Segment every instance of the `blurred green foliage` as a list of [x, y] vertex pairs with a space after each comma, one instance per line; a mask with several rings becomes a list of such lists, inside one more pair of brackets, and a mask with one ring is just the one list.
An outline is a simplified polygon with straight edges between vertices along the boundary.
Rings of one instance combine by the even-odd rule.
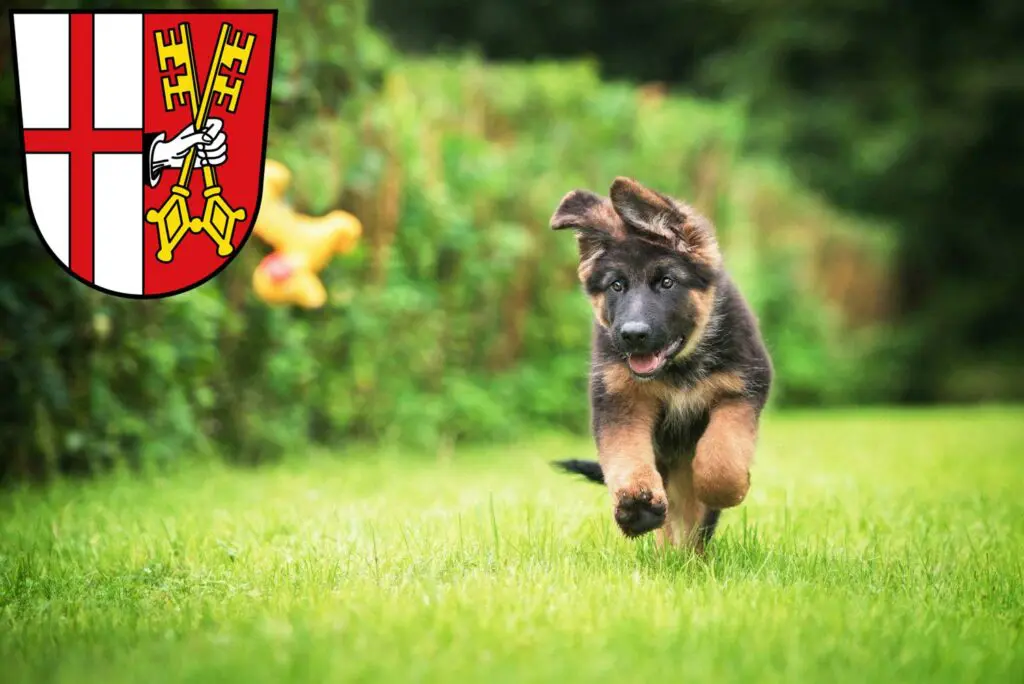
[[1024, 155], [1024, 40], [1024, 4], [1014, 0], [981, 0], [971, 3], [937, 3], [930, 0], [833, 0], [815, 3], [750, 0], [656, 0], [638, 4], [609, 0], [474, 0], [375, 0], [374, 15], [403, 48], [428, 52], [473, 46], [489, 59], [510, 60], [593, 55], [606, 75], [669, 83], [684, 92], [743, 101], [749, 126], [744, 148], [785, 159], [802, 183], [826, 195], [834, 205], [890, 223], [897, 229], [891, 313], [900, 330], [904, 378], [894, 397], [914, 401], [1024, 398], [1024, 320], [1019, 297], [1024, 288], [1024, 232], [1019, 229], [1017, 201], [1024, 179], [1020, 160]]
[[[571, 237], [550, 233], [546, 222], [562, 194], [578, 186], [602, 191], [621, 173], [692, 201], [716, 220], [730, 268], [757, 309], [779, 373], [774, 402], [815, 405], [889, 400], [903, 391], [902, 339], [884, 325], [892, 284], [887, 276], [894, 235], [883, 228], [843, 215], [803, 189], [779, 164], [742, 153], [748, 120], [737, 106], [712, 104], [600, 79], [596, 65], [583, 62], [498, 67], [467, 57], [434, 60], [402, 58], [368, 25], [362, 0], [333, 3], [306, 0], [281, 4], [269, 155], [292, 168], [294, 206], [311, 214], [338, 207], [351, 211], [365, 223], [362, 244], [352, 256], [338, 258], [323, 274], [331, 299], [324, 309], [309, 312], [267, 306], [251, 294], [250, 275], [267, 248], [255, 239], [222, 275], [199, 290], [164, 302], [124, 301], [93, 293], [63, 275], [40, 246], [25, 214], [19, 165], [9, 163], [1, 172], [0, 357], [0, 428], [5, 436], [0, 475], [22, 477], [216, 454], [252, 464], [316, 441], [343, 451], [347, 441], [370, 440], [444, 449], [457, 441], [503, 441], [542, 428], [585, 430], [590, 310], [575, 280], [575, 246]], [[0, 95], [1, 150], [10, 161], [20, 154], [8, 54], [0, 53], [5, 72]]]

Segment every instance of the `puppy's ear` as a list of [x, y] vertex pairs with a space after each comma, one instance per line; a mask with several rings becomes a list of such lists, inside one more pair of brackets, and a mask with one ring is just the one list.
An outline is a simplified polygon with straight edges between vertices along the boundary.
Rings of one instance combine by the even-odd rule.
[[617, 177], [610, 188], [611, 200], [614, 208], [627, 223], [640, 230], [648, 230], [665, 220], [676, 220], [680, 219], [670, 198], [643, 186], [631, 178]]
[[625, 237], [625, 226], [609, 200], [589, 191], [583, 190], [574, 190], [563, 197], [549, 223], [553, 230], [573, 229], [576, 233], [582, 261], [590, 259], [600, 253], [608, 243]]
[[672, 248], [697, 260], [716, 271], [722, 262], [712, 223], [689, 205], [649, 188], [630, 178], [618, 177], [612, 184], [610, 194], [613, 207], [631, 229], [642, 235], [667, 244]]

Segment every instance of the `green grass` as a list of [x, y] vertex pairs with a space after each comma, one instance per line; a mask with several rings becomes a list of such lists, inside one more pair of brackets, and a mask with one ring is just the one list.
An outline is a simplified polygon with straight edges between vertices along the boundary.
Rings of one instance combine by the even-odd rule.
[[344, 458], [307, 457], [264, 469], [190, 468], [165, 477], [118, 478], [3, 494], [0, 507], [0, 680], [19, 681], [189, 682], [396, 681], [466, 682], [877, 681], [1024, 682], [1024, 409], [964, 409], [768, 415], [751, 496], [741, 508], [728, 513], [706, 561], [656, 551], [650, 538], [628, 543], [615, 532], [604, 490], [551, 471], [548, 457], [589, 454], [588, 442], [551, 438], [529, 440], [513, 448], [458, 452], [450, 459], [356, 453]]

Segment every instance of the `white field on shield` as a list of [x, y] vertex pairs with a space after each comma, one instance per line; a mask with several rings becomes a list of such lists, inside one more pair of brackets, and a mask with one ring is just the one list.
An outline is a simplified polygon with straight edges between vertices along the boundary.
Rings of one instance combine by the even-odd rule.
[[94, 284], [108, 290], [124, 294], [139, 295], [143, 294], [143, 209], [142, 154], [95, 154], [94, 161], [95, 201], [94, 206]]
[[56, 256], [65, 266], [69, 265], [70, 222], [69, 217], [69, 155], [56, 153], [26, 154], [26, 163], [29, 203], [36, 223], [45, 241]]
[[[142, 41], [143, 19], [141, 14], [99, 14], [94, 17], [94, 124], [96, 128], [113, 129], [138, 129], [143, 127], [143, 45]], [[151, 49], [152, 41], [151, 37], [146, 48]]]
[[25, 128], [64, 129], [69, 128], [69, 16], [65, 14], [14, 14], [14, 23], [18, 76], [23, 124]]

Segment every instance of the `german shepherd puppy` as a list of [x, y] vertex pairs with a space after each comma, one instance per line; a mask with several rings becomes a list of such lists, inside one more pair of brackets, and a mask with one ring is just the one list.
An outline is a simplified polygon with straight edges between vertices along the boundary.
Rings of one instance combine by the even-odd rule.
[[693, 548], [701, 552], [713, 533], [722, 509], [739, 505], [747, 495], [761, 412], [768, 398], [773, 370], [753, 313], [725, 271], [712, 224], [687, 204], [645, 187], [634, 180], [620, 177], [611, 186], [609, 199], [583, 189], [565, 195], [551, 219], [551, 228], [575, 230], [580, 256], [578, 275], [594, 311], [590, 389], [592, 425], [599, 461], [561, 461], [557, 465], [607, 486], [613, 500], [615, 521], [625, 536], [636, 537], [660, 528], [659, 543]]

